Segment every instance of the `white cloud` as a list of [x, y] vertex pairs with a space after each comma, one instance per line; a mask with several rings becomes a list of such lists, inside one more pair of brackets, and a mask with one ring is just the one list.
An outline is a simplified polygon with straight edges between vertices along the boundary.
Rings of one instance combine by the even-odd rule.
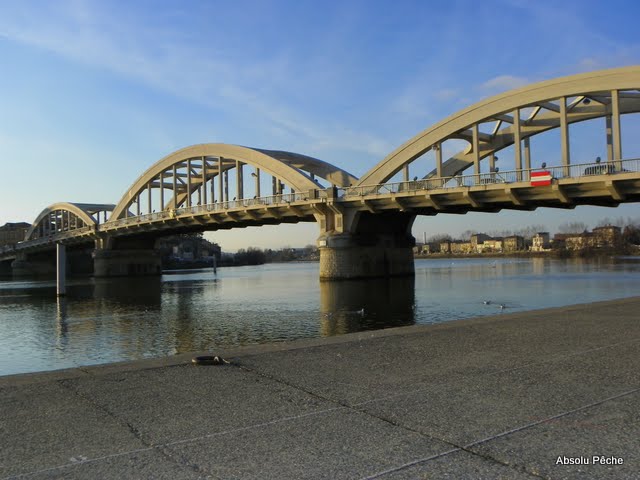
[[502, 91], [515, 89], [526, 85], [530, 83], [528, 79], [521, 77], [510, 75], [499, 75], [484, 82], [481, 86], [482, 89], [496, 91]]
[[441, 101], [446, 101], [451, 100], [459, 96], [460, 94], [459, 90], [454, 88], [444, 88], [435, 92], [433, 95], [434, 98]]

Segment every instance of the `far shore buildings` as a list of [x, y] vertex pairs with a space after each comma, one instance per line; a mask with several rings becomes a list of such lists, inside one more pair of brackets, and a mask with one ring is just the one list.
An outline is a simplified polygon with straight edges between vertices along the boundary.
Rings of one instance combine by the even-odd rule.
[[458, 255], [492, 253], [515, 252], [525, 250], [525, 244], [524, 238], [520, 236], [500, 237], [494, 238], [482, 233], [472, 235], [468, 242], [460, 240], [440, 242], [439, 253]]
[[549, 232], [537, 232], [532, 238], [531, 252], [544, 252], [550, 250], [550, 239]]
[[525, 242], [524, 237], [517, 235], [513, 235], [504, 238], [503, 245], [503, 252], [508, 253], [521, 251], [525, 250]]
[[554, 248], [565, 248], [568, 250], [575, 251], [590, 248], [614, 247], [620, 244], [622, 239], [620, 227], [614, 226], [595, 227], [592, 232], [585, 231], [581, 233], [563, 234], [555, 234], [553, 241]]
[[478, 233], [471, 236], [469, 241], [459, 240], [448, 240], [433, 244], [416, 245], [413, 253], [427, 255], [435, 253], [457, 255], [501, 253], [512, 253], [525, 251], [538, 252], [548, 252], [554, 249], [565, 249], [575, 251], [588, 248], [601, 248], [618, 246], [622, 240], [621, 229], [615, 226], [595, 227], [592, 232], [588, 232], [565, 234], [556, 234], [551, 241], [549, 232], [537, 232], [528, 242], [523, 236], [515, 235], [504, 237], [492, 237], [483, 233]]
[[3, 226], [0, 227], [0, 246], [11, 245], [24, 240], [26, 233], [31, 226], [31, 224], [24, 222], [17, 222], [15, 223], [7, 223]]

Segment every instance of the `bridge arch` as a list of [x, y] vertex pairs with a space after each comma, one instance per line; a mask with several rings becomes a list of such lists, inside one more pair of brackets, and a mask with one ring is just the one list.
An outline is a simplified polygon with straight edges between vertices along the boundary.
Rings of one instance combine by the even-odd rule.
[[64, 232], [85, 228], [95, 228], [100, 221], [100, 213], [105, 220], [108, 214], [116, 207], [112, 204], [92, 204], [63, 202], [59, 202], [46, 207], [37, 217], [25, 235], [25, 240], [33, 240], [46, 237]]
[[[325, 188], [322, 181], [338, 186], [347, 186], [357, 182], [357, 178], [345, 171], [326, 162], [308, 156], [290, 152], [267, 150], [227, 144], [200, 144], [184, 148], [170, 154], [157, 162], [144, 172], [131, 186], [116, 206], [111, 217], [114, 221], [124, 217], [194, 205], [229, 201], [229, 196], [239, 199], [262, 196], [261, 185], [261, 173], [272, 176], [272, 195], [284, 192], [285, 185], [295, 192], [307, 192], [311, 190]], [[255, 170], [249, 174], [253, 177], [253, 184], [245, 188], [244, 166], [252, 166]], [[235, 182], [228, 180], [231, 172], [235, 178]]]
[[[568, 124], [603, 117], [607, 120], [608, 161], [622, 158], [620, 134], [620, 114], [640, 112], [640, 66], [627, 67], [593, 72], [559, 78], [534, 84], [489, 98], [458, 112], [418, 134], [396, 149], [360, 178], [358, 185], [373, 185], [387, 182], [401, 170], [405, 168], [405, 180], [409, 180], [408, 165], [429, 151], [435, 152], [437, 167], [426, 174], [423, 178], [454, 176], [473, 166], [475, 173], [479, 173], [481, 160], [489, 158], [490, 166], [494, 167], [494, 153], [513, 144], [516, 158], [516, 169], [529, 168], [528, 138], [559, 127], [564, 138], [562, 147], [563, 163], [569, 165]], [[443, 161], [441, 147], [444, 141], [461, 138], [470, 144], [466, 148]], [[490, 130], [484, 133], [481, 128], [489, 126]]]

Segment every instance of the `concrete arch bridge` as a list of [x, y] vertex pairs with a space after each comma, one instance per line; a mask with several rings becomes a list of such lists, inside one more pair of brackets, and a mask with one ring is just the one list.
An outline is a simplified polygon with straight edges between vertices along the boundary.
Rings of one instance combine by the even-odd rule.
[[[572, 208], [583, 204], [612, 206], [640, 200], [640, 159], [624, 157], [621, 116], [640, 112], [640, 65], [565, 77], [534, 84], [481, 101], [433, 125], [404, 143], [359, 178], [336, 166], [303, 154], [222, 144], [195, 145], [177, 151], [160, 160], [139, 176], [115, 205], [57, 203], [44, 209], [34, 222], [24, 241], [0, 251], [0, 262], [13, 261], [15, 272], [29, 271], [38, 258], [52, 258], [50, 252], [57, 245], [93, 250], [94, 271], [97, 276], [159, 274], [160, 262], [152, 247], [161, 235], [305, 221], [319, 223], [320, 275], [323, 280], [413, 274], [413, 263], [411, 227], [416, 216], [475, 211], [496, 212], [502, 209], [532, 210], [538, 207]], [[574, 124], [594, 120], [607, 156], [572, 159], [570, 130]], [[547, 132], [556, 132], [554, 149], [533, 147]], [[639, 132], [631, 128], [623, 133], [634, 143]]]

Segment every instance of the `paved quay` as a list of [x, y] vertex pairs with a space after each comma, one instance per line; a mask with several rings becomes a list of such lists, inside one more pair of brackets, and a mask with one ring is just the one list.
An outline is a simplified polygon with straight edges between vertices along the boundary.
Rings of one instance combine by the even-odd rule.
[[640, 479], [640, 297], [522, 313], [512, 313], [429, 326], [415, 326], [216, 352], [232, 362], [223, 366], [195, 366], [190, 364], [191, 355], [35, 374], [0, 377], [0, 478], [129, 479], [302, 479], [306, 478], [357, 479]]

